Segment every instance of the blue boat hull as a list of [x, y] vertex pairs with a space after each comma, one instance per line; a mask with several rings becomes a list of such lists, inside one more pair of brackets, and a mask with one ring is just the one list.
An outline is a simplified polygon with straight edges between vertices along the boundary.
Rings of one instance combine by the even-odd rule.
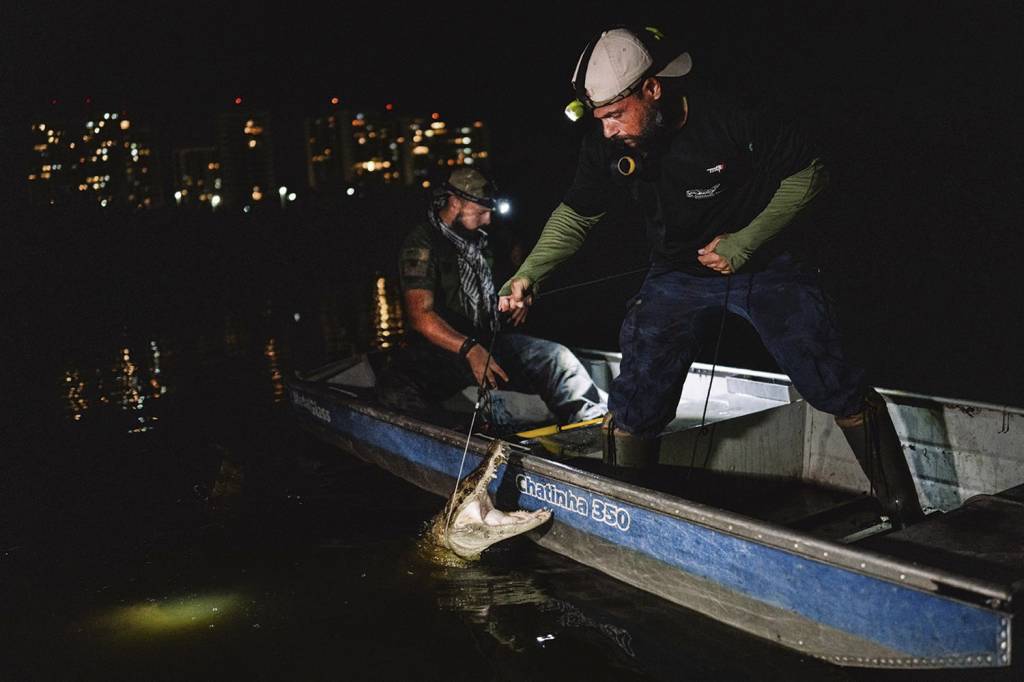
[[[1012, 614], [1005, 606], [1009, 597], [950, 587], [956, 577], [932, 576], [914, 567], [734, 515], [611, 480], [528, 454], [513, 456], [495, 492], [500, 507], [551, 508], [554, 522], [530, 536], [539, 544], [639, 588], [786, 647], [840, 665], [905, 668], [1009, 666]], [[294, 381], [289, 388], [293, 408], [310, 431], [442, 497], [451, 491], [462, 460], [464, 443], [459, 434], [384, 413], [312, 383]], [[487, 442], [474, 438], [465, 463], [466, 472], [478, 464]]]

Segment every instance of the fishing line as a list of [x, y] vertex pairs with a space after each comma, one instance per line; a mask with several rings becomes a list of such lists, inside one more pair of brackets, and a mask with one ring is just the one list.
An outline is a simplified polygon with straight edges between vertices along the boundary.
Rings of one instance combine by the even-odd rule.
[[[485, 395], [485, 387], [487, 380], [487, 372], [492, 359], [493, 347], [498, 334], [498, 329], [494, 329], [488, 348], [485, 364], [480, 383], [477, 387], [477, 396], [462, 456], [458, 473], [452, 495], [453, 500], [460, 483], [469, 446], [475, 425], [475, 423]], [[454, 510], [454, 505], [449, 504], [448, 514], [445, 525], [446, 531], [450, 526], [451, 520], [451, 516]]]
[[650, 270], [650, 265], [639, 268], [595, 279], [577, 283], [553, 289], [537, 294], [534, 299], [549, 296], [556, 293], [560, 293], [581, 287], [588, 286]]

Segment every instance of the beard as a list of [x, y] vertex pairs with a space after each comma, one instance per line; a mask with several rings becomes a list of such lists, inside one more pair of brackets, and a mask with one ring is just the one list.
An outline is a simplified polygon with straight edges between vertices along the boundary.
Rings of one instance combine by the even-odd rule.
[[616, 153], [625, 152], [635, 152], [647, 153], [661, 140], [668, 134], [668, 128], [665, 123], [665, 117], [660, 107], [652, 105], [645, 109], [637, 134], [629, 136], [622, 136], [606, 141]]
[[463, 212], [461, 209], [453, 219], [451, 227], [457, 232], [464, 237], [472, 239], [477, 239], [481, 236], [478, 233], [480, 225], [477, 229], [470, 230], [465, 224], [463, 220]]

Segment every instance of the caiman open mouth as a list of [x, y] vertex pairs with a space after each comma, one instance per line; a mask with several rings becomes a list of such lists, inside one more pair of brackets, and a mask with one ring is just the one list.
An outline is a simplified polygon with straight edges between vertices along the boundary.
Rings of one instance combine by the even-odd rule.
[[463, 559], [475, 559], [488, 547], [498, 542], [532, 530], [548, 521], [552, 514], [550, 510], [544, 509], [533, 511], [518, 510], [506, 512], [497, 509], [487, 486], [497, 478], [499, 466], [507, 461], [507, 447], [498, 440], [490, 448], [487, 457], [480, 466], [463, 479], [443, 512], [435, 518], [428, 532], [437, 544], [447, 548]]
[[540, 514], [546, 513], [550, 514], [549, 510], [543, 509], [532, 512], [517, 510], [509, 512], [504, 512], [495, 508], [490, 504], [485, 506], [491, 507], [485, 511], [480, 501], [474, 499], [465, 506], [451, 524], [452, 529], [475, 524], [490, 527], [496, 527], [530, 523]]

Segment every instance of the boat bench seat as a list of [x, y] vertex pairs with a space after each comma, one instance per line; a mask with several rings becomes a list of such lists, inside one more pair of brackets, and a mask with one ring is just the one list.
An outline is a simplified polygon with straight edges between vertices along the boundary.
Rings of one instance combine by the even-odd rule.
[[868, 538], [855, 544], [862, 547], [926, 565], [1018, 589], [1024, 588], [1024, 484], [995, 495], [978, 495], [969, 499], [960, 507], [947, 513], [933, 513], [923, 521], [905, 529], [885, 535]]

